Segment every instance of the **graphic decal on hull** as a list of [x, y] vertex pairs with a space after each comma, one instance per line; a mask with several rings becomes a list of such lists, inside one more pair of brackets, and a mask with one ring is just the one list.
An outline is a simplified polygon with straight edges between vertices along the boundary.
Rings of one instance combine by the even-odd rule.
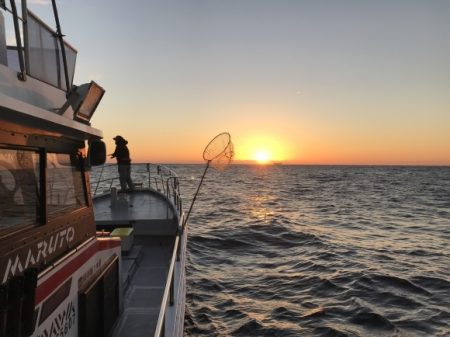
[[22, 272], [26, 269], [46, 260], [47, 258], [66, 245], [70, 244], [74, 239], [75, 235], [75, 231], [73, 227], [68, 227], [53, 235], [52, 235], [30, 247], [25, 255], [18, 253], [13, 258], [9, 258], [3, 275], [3, 279], [2, 283], [6, 282], [8, 278]]
[[71, 288], [72, 278], [70, 278], [56, 291], [47, 299], [45, 301], [42, 306], [41, 315], [40, 314], [39, 324], [42, 324], [53, 312], [65, 299], [69, 296]]
[[49, 328], [45, 328], [39, 335], [39, 337], [63, 337], [67, 335], [75, 325], [76, 321], [76, 309], [72, 301], [69, 301], [66, 307], [59, 313], [56, 316], [53, 320]]

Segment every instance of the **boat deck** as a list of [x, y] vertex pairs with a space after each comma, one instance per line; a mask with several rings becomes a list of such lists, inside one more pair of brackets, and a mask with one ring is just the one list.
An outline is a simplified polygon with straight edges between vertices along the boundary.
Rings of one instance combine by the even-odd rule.
[[159, 314], [172, 252], [174, 241], [174, 237], [164, 236], [151, 236], [139, 237], [135, 237], [135, 244], [131, 253], [122, 257], [122, 286], [126, 288], [125, 294], [123, 300], [124, 306], [124, 310], [114, 332], [113, 337], [144, 336], [152, 336], [155, 330]]
[[132, 191], [125, 193], [118, 193], [116, 199], [109, 194], [94, 197], [94, 211], [97, 224], [107, 224], [130, 223], [149, 220], [147, 219], [157, 220], [174, 219], [175, 215], [173, 210], [164, 198], [164, 197], [153, 191], [146, 189]]
[[[175, 241], [179, 230], [179, 218], [168, 199], [157, 192], [149, 189], [139, 189], [132, 192], [120, 193], [116, 196], [108, 194], [97, 196], [93, 199], [95, 217], [97, 228], [109, 231], [119, 227], [128, 227], [133, 228], [132, 235], [128, 234], [133, 244], [129, 252], [122, 255], [121, 276], [123, 310], [115, 327], [112, 337], [139, 336], [153, 336], [156, 328], [170, 268], [173, 257]], [[184, 286], [184, 253], [182, 253], [183, 261], [177, 262], [176, 285], [179, 295], [179, 304], [166, 312], [165, 318], [169, 323], [166, 330], [168, 336], [181, 336], [183, 331], [177, 332], [178, 326], [182, 327], [182, 321], [178, 322], [177, 319], [184, 319], [184, 308], [177, 306], [184, 306], [185, 291]]]

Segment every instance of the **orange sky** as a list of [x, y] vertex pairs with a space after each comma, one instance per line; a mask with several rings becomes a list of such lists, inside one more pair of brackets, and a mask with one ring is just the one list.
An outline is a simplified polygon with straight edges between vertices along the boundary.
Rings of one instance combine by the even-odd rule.
[[[256, 160], [259, 153], [264, 152], [270, 161], [282, 162], [286, 164], [352, 164], [445, 165], [450, 165], [450, 155], [449, 140], [442, 134], [412, 134], [408, 137], [403, 136], [403, 140], [398, 140], [395, 134], [388, 135], [366, 134], [368, 135], [337, 133], [322, 133], [304, 132], [298, 127], [298, 135], [289, 134], [290, 126], [286, 126], [286, 133], [278, 132], [256, 132], [232, 133], [232, 138], [235, 148], [235, 162]], [[183, 163], [189, 163], [202, 162], [202, 155], [204, 148], [217, 133], [227, 130], [217, 130], [216, 133], [209, 132], [191, 134], [179, 132], [171, 137], [161, 136], [157, 134], [142, 135], [132, 133], [127, 137], [134, 162]], [[111, 139], [115, 134], [105, 132], [109, 153], [113, 150], [114, 144]], [[162, 144], [161, 139], [166, 140]], [[307, 129], [306, 125], [302, 128]]]
[[[257, 152], [267, 152], [270, 161], [279, 161], [292, 164], [379, 164], [420, 165], [450, 165], [450, 117], [443, 113], [443, 106], [434, 115], [414, 106], [407, 112], [398, 112], [386, 102], [376, 105], [385, 112], [377, 112], [375, 107], [363, 110], [348, 110], [336, 103], [317, 106], [311, 99], [303, 98], [302, 104], [275, 102], [267, 106], [256, 104], [214, 106], [209, 101], [206, 107], [193, 105], [190, 109], [182, 106], [182, 102], [161, 107], [154, 107], [152, 103], [135, 104], [134, 111], [123, 116], [117, 112], [117, 105], [124, 104], [107, 95], [93, 120], [93, 125], [102, 125], [109, 152], [113, 151], [114, 145], [112, 139], [117, 133], [127, 138], [134, 162], [181, 163], [202, 162], [202, 155], [204, 148], [215, 135], [224, 131], [230, 131], [235, 148], [235, 162], [253, 160]], [[179, 109], [186, 109], [185, 115], [175, 114], [173, 119], [166, 117]], [[208, 115], [205, 111], [216, 110], [216, 115]], [[143, 112], [147, 109], [153, 113]], [[333, 113], [329, 113], [326, 109], [330, 109]]]

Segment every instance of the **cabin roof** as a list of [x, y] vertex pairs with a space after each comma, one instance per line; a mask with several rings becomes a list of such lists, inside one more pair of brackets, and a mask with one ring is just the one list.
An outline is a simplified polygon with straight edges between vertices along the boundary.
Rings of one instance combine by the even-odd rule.
[[6, 95], [0, 92], [1, 110], [5, 109], [10, 111], [10, 113], [2, 113], [0, 116], [0, 120], [30, 127], [41, 130], [45, 133], [46, 131], [54, 134], [58, 134], [72, 138], [87, 140], [87, 139], [102, 138], [102, 131], [85, 124], [43, 109]]

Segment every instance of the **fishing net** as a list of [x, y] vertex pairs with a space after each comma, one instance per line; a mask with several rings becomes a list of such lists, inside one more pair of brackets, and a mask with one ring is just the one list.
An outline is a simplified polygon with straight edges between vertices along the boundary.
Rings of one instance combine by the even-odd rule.
[[221, 170], [226, 169], [231, 162], [234, 156], [234, 149], [230, 134], [226, 132], [223, 132], [213, 138], [210, 142], [206, 147], [203, 153], [203, 158], [208, 162], [208, 166], [211, 166], [216, 169]]
[[218, 135], [212, 139], [206, 147], [203, 153], [203, 157], [207, 162], [206, 166], [195, 194], [193, 198], [188, 212], [184, 220], [182, 227], [183, 232], [187, 223], [192, 210], [194, 204], [207, 171], [210, 166], [214, 167], [215, 169], [222, 170], [226, 169], [231, 162], [233, 158], [234, 154], [234, 148], [232, 143], [230, 133], [224, 132]]

